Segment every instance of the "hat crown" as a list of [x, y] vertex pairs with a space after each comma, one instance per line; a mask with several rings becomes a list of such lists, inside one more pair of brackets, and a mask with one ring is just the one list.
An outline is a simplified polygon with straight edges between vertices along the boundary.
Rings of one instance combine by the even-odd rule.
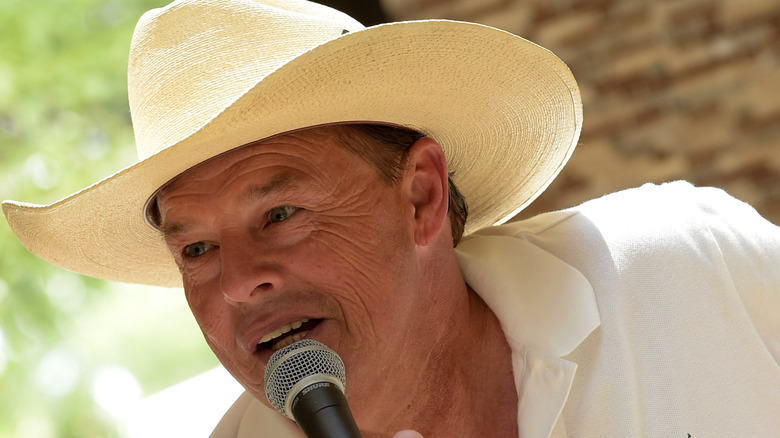
[[132, 38], [128, 70], [128, 94], [139, 159], [144, 159], [192, 135], [268, 75], [289, 61], [319, 45], [349, 32], [363, 29], [362, 25], [347, 15], [328, 7], [302, 0], [183, 0], [148, 12], [141, 17]]

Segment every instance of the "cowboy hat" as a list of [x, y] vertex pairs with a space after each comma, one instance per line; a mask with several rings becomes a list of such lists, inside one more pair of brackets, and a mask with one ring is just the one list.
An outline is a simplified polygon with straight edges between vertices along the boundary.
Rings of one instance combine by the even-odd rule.
[[388, 23], [367, 28], [343, 13], [305, 0], [180, 0], [141, 16], [132, 38], [128, 71], [129, 102], [140, 161], [66, 198], [45, 206], [6, 200], [2, 208], [12, 229], [30, 251], [50, 262], [80, 273], [110, 280], [180, 287], [181, 277], [160, 233], [145, 221], [144, 205], [163, 185], [187, 169], [234, 148], [281, 133], [316, 125], [349, 122], [369, 122], [399, 125], [422, 132], [441, 143], [456, 183], [469, 203], [470, 214], [465, 233], [508, 220], [540, 194], [556, 176], [571, 154], [581, 130], [582, 114], [578, 88], [567, 66], [548, 50], [510, 33], [478, 24], [441, 20]]

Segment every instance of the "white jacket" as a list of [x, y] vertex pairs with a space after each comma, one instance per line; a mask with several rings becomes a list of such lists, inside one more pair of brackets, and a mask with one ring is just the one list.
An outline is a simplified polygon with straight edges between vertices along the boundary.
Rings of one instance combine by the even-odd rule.
[[[658, 186], [649, 185], [603, 197], [572, 209], [541, 215], [528, 220], [484, 229], [464, 238], [455, 251], [466, 281], [497, 314], [510, 345], [517, 391], [519, 436], [524, 438], [601, 437], [763, 437], [780, 437], [780, 229], [759, 216], [752, 208], [715, 189], [698, 189], [680, 182]], [[244, 393], [225, 416], [211, 437], [302, 437], [294, 424]]]

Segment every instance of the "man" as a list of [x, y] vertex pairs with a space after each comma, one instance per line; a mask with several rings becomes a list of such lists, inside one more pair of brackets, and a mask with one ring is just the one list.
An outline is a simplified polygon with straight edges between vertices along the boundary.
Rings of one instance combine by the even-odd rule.
[[[346, 395], [363, 436], [391, 436], [401, 429], [414, 429], [426, 437], [780, 436], [780, 281], [780, 231], [743, 204], [718, 191], [679, 183], [625, 192], [522, 222], [499, 226], [542, 192], [570, 156], [581, 127], [580, 97], [570, 72], [553, 54], [521, 38], [485, 26], [445, 21], [397, 23], [366, 28], [337, 11], [304, 1], [187, 0], [147, 13], [137, 25], [130, 54], [128, 86], [140, 162], [49, 207], [7, 202], [3, 209], [14, 231], [33, 253], [67, 268], [108, 279], [184, 287], [188, 302], [212, 350], [247, 390], [226, 415], [213, 436], [301, 436], [294, 424], [271, 409], [263, 396], [263, 370], [272, 352], [304, 336], [327, 344], [345, 360], [348, 382]], [[470, 203], [468, 221], [465, 208], [456, 186]]]

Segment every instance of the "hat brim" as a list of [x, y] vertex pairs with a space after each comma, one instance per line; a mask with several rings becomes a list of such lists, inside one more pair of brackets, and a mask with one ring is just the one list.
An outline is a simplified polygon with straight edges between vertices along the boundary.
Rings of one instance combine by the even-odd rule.
[[388, 23], [343, 35], [298, 56], [269, 75], [197, 131], [153, 155], [60, 201], [45, 206], [6, 200], [2, 207], [12, 229], [30, 251], [46, 260], [70, 270], [108, 280], [166, 286], [181, 286], [181, 277], [160, 233], [146, 223], [143, 208], [149, 198], [164, 184], [191, 167], [234, 148], [281, 133], [316, 125], [349, 122], [374, 122], [400, 125], [421, 131], [442, 144], [455, 181], [470, 206], [466, 233], [508, 220], [544, 191], [568, 160], [576, 144], [582, 125], [581, 101], [576, 82], [565, 64], [549, 51], [515, 35], [487, 26], [444, 20]]

